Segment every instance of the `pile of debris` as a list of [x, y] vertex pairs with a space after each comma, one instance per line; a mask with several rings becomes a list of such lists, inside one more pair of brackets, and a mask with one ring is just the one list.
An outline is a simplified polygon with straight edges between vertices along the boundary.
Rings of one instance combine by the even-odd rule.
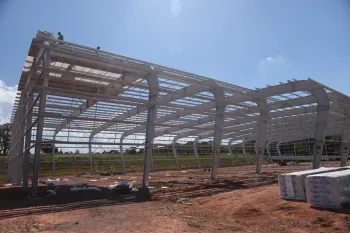
[[[47, 189], [45, 191], [45, 196], [55, 196], [58, 189], [58, 185], [57, 187], [54, 182], [61, 182], [60, 178], [56, 178], [56, 179], [39, 180], [39, 183], [47, 185]], [[63, 179], [62, 181], [68, 181], [68, 179]]]
[[119, 182], [116, 182], [116, 184], [109, 185], [108, 190], [109, 190], [113, 192], [118, 194], [122, 194], [129, 193], [133, 191], [138, 191], [138, 189], [135, 184], [135, 181], [134, 181], [130, 184], [125, 180], [123, 180], [120, 185]]

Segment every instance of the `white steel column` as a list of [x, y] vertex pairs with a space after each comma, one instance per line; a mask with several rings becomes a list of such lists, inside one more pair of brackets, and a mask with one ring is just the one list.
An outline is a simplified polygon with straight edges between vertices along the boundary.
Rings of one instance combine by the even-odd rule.
[[246, 150], [246, 149], [245, 145], [248, 140], [246, 137], [242, 142], [242, 149], [243, 155], [247, 155]]
[[125, 174], [125, 166], [124, 159], [123, 144], [124, 136], [122, 135], [120, 139], [120, 153], [122, 165], [122, 173]]
[[222, 137], [222, 133], [224, 124], [224, 119], [225, 119], [224, 115], [226, 107], [225, 100], [225, 94], [222, 87], [217, 86], [216, 82], [215, 84], [216, 86], [212, 92], [214, 94], [216, 101], [216, 116], [215, 120], [214, 139], [214, 145], [213, 156], [211, 174], [211, 179], [215, 180], [216, 179], [217, 169], [219, 167], [220, 163], [220, 150]]
[[263, 156], [265, 151], [265, 146], [267, 134], [268, 117], [269, 113], [268, 106], [265, 98], [259, 98], [256, 102], [258, 105], [260, 110], [259, 127], [259, 132], [257, 142], [257, 150], [256, 171], [257, 174], [261, 174], [261, 169], [263, 160]]
[[152, 165], [152, 161], [153, 145], [155, 134], [155, 123], [157, 112], [157, 108], [156, 104], [159, 92], [158, 87], [159, 86], [157, 74], [153, 71], [150, 75], [146, 77], [149, 87], [150, 85], [149, 95], [149, 99], [150, 105], [148, 109], [147, 120], [146, 134], [145, 145], [144, 166], [143, 175], [143, 184], [142, 182], [143, 187], [148, 187], [149, 176], [150, 170], [150, 166]]
[[341, 155], [340, 164], [341, 167], [346, 166], [348, 158], [349, 158], [350, 138], [350, 101], [347, 97], [342, 100], [345, 103], [343, 108], [345, 117], [344, 121], [344, 125], [342, 135]]
[[233, 157], [232, 148], [231, 149], [232, 143], [234, 139], [230, 139], [228, 142], [228, 151], [230, 156]]
[[[56, 165], [55, 162], [55, 143], [52, 143], [52, 166], [53, 178], [55, 178]], [[56, 139], [56, 134], [54, 134], [53, 139], [54, 142]]]
[[283, 160], [282, 157], [281, 150], [280, 152], [280, 147], [281, 141], [278, 141], [276, 145], [276, 148], [278, 155], [279, 156], [281, 161]]
[[341, 154], [341, 162], [340, 166], [346, 166], [347, 161], [349, 157], [350, 138], [350, 119], [347, 115], [344, 121], [344, 124], [342, 136]]
[[21, 100], [21, 114], [19, 118], [20, 119], [19, 126], [20, 127], [19, 132], [19, 140], [18, 151], [16, 155], [17, 156], [15, 160], [16, 162], [16, 168], [17, 172], [16, 177], [16, 182], [18, 186], [21, 185], [22, 180], [23, 176], [22, 171], [23, 173], [23, 155], [24, 141], [24, 137], [23, 135], [25, 131], [25, 118], [26, 110], [24, 100], [24, 95], [22, 95]]
[[233, 138], [229, 140], [228, 143], [228, 152], [231, 158], [231, 162], [233, 166], [235, 165], [234, 160], [232, 149], [232, 143], [234, 139]]
[[30, 158], [30, 149], [31, 144], [32, 128], [32, 109], [30, 109], [31, 106], [33, 102], [33, 94], [31, 93], [29, 93], [27, 105], [26, 127], [25, 140], [24, 156], [23, 161], [23, 187], [25, 190], [28, 189], [29, 166]]
[[89, 137], [89, 142], [88, 146], [89, 152], [89, 159], [90, 171], [91, 175], [93, 172], [93, 168], [92, 153], [92, 143], [91, 145], [93, 138], [91, 137]]
[[266, 145], [266, 149], [268, 154], [268, 161], [271, 161], [271, 156], [270, 147], [270, 143], [273, 141], [267, 141]]
[[197, 163], [197, 167], [200, 168], [201, 168], [200, 162], [199, 159], [198, 152], [197, 143], [200, 137], [197, 137], [193, 142], [194, 157], [195, 157]]
[[179, 166], [177, 158], [176, 148], [176, 144], [174, 141], [172, 144], [172, 150], [175, 162], [176, 162], [176, 166], [177, 170], [179, 170]]
[[[318, 99], [317, 116], [316, 124], [315, 139], [314, 150], [312, 168], [316, 169], [320, 167], [323, 150], [324, 141], [327, 127], [327, 123], [329, 112], [329, 101], [327, 95], [325, 96], [322, 95], [323, 98]], [[319, 92], [323, 93], [325, 89], [320, 89], [315, 92], [321, 91]]]
[[[32, 197], [36, 197], [37, 195], [38, 180], [40, 164], [40, 159], [41, 147], [43, 131], [44, 123], [44, 116], [39, 115], [45, 113], [45, 108], [46, 102], [47, 92], [46, 88], [48, 87], [49, 77], [49, 71], [45, 70], [41, 72], [43, 72], [43, 78], [39, 94], [40, 95], [39, 104], [39, 108], [38, 110], [39, 112], [37, 124], [36, 141], [35, 149], [34, 164], [32, 182]], [[50, 50], [45, 50], [43, 56], [43, 64], [44, 68], [50, 68]]]

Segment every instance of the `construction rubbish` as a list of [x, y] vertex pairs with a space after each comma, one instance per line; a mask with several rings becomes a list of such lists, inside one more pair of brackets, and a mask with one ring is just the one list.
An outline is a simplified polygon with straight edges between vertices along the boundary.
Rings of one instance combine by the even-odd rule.
[[97, 192], [101, 191], [101, 189], [97, 187], [87, 187], [86, 190], [91, 191], [97, 191]]
[[91, 186], [93, 185], [85, 184], [75, 184], [71, 189], [70, 187], [70, 191], [74, 192], [81, 191], [101, 191], [101, 189], [97, 187]]
[[13, 185], [10, 183], [3, 185], [6, 187], [11, 187]]
[[66, 182], [70, 180], [66, 178], [65, 178], [61, 181]]
[[61, 181], [60, 178], [55, 178], [57, 179], [51, 179], [43, 180], [39, 180], [39, 183], [46, 184], [52, 183], [55, 182], [60, 182]]
[[55, 196], [56, 195], [56, 191], [54, 190], [47, 190], [46, 189], [45, 194], [46, 197], [51, 196]]
[[278, 176], [278, 181], [280, 193], [280, 197], [284, 199], [295, 200], [306, 200], [306, 186], [305, 188], [306, 177], [310, 175], [320, 174], [328, 172], [333, 172], [337, 171], [348, 170], [349, 168], [350, 167], [346, 167], [326, 168], [322, 167], [322, 168], [291, 173], [283, 174]]
[[306, 188], [307, 200], [310, 205], [315, 207], [328, 208], [340, 208], [346, 205], [350, 204], [350, 169], [346, 170], [312, 175], [307, 176], [306, 181]]
[[164, 175], [167, 177], [168, 177], [172, 176], [169, 174]]
[[108, 178], [100, 178], [100, 180], [108, 180]]
[[124, 180], [120, 183], [122, 184], [115, 184], [109, 185], [108, 190], [109, 190], [115, 193], [122, 194], [128, 193], [132, 191], [137, 191], [137, 188], [135, 186], [135, 181], [134, 181], [130, 184], [125, 180]]
[[111, 191], [117, 186], [118, 186], [118, 182], [117, 184], [110, 185], [108, 186], [108, 190]]

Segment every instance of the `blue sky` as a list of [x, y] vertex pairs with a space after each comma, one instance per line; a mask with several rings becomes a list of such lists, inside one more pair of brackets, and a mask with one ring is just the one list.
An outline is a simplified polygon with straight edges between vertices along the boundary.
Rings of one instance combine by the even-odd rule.
[[250, 88], [264, 87], [268, 84], [272, 85], [291, 79], [306, 79], [310, 77], [333, 88], [350, 95], [349, 85], [350, 63], [350, 2], [345, 0], [310, 0], [306, 1], [268, 0], [264, 1], [254, 0], [146, 0], [107, 0], [103, 1], [83, 0], [66, 0], [56, 1], [34, 0], [0, 0], [0, 117], [7, 113], [12, 100], [13, 87], [17, 84], [31, 40], [39, 29], [57, 33], [59, 31], [63, 33], [66, 40], [94, 47], [99, 46], [105, 50], [133, 57], [221, 80]]

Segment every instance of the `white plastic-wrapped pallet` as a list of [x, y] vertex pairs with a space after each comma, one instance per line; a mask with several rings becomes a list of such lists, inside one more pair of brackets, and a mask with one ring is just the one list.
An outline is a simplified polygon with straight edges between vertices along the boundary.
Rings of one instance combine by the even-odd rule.
[[307, 199], [308, 203], [315, 207], [332, 208], [340, 208], [346, 204], [350, 204], [350, 170], [344, 170], [342, 171], [330, 172], [308, 176], [306, 179], [306, 189]]
[[328, 172], [338, 171], [345, 170], [349, 169], [349, 167], [345, 167], [327, 168], [322, 167], [322, 168], [291, 173], [283, 174], [278, 176], [278, 181], [280, 193], [280, 197], [284, 199], [297, 200], [306, 200], [306, 195], [305, 180], [307, 176], [317, 174]]

